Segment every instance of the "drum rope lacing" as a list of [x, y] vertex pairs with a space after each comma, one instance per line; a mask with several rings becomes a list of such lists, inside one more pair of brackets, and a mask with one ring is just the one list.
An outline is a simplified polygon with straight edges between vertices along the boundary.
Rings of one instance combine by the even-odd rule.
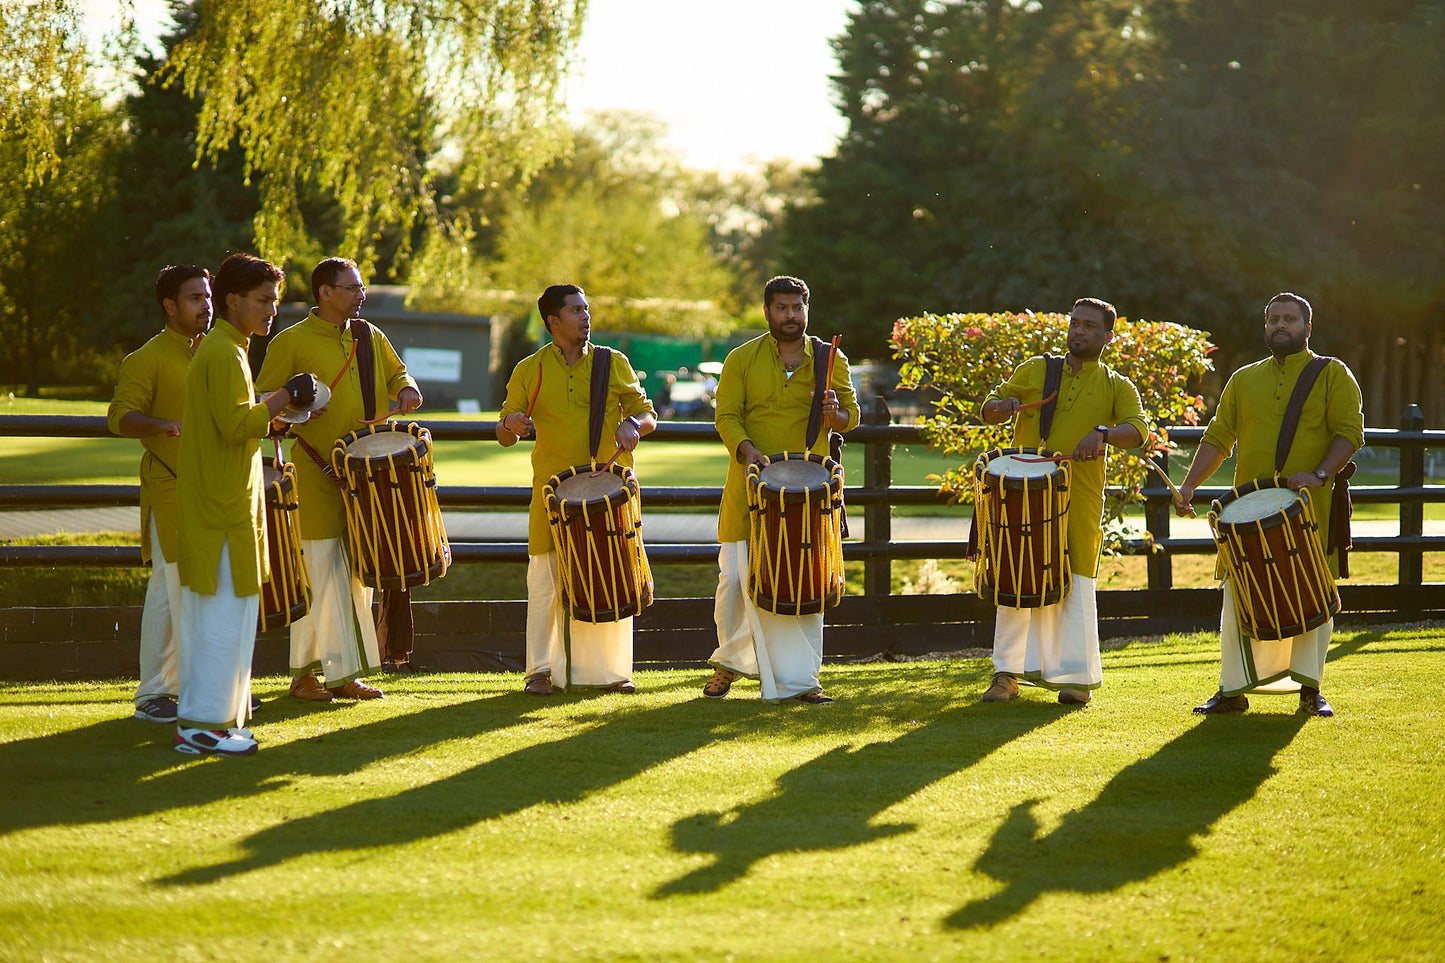
[[[559, 496], [558, 487], [566, 479], [554, 474], [544, 488], [544, 498], [558, 560], [558, 579], [564, 607], [572, 617], [581, 617], [579, 609], [585, 609], [591, 622], [621, 620], [624, 604], [630, 608], [635, 600], [638, 612], [651, 602], [652, 575], [641, 536], [640, 488], [631, 470], [623, 468], [621, 488], [598, 499], [570, 499]], [[580, 555], [570, 528], [580, 521], [585, 546]], [[598, 548], [599, 534], [605, 536], [606, 548]], [[580, 477], [581, 469], [573, 469], [567, 478]], [[604, 607], [599, 608], [599, 589]], [[612, 618], [598, 619], [599, 613]], [[612, 503], [620, 495], [620, 503]], [[589, 468], [596, 470], [595, 461]]]
[[[841, 515], [842, 467], [833, 463], [826, 483], [821, 489], [772, 487], [762, 480], [758, 465], [748, 466], [747, 489], [750, 516], [748, 549], [749, 563], [748, 591], [755, 603], [776, 615], [783, 606], [798, 608], [807, 601], [819, 600], [819, 608], [837, 604], [841, 597], [842, 572]], [[790, 509], [800, 512], [798, 552], [790, 551], [788, 516]], [[767, 514], [774, 503], [777, 507], [776, 537], [769, 541]], [[780, 460], [807, 459], [807, 454], [784, 453]], [[770, 576], [771, 596], [762, 584], [762, 574]], [[776, 500], [762, 498], [764, 488], [777, 493]], [[803, 497], [801, 503], [787, 504], [788, 495]], [[806, 564], [816, 556], [817, 564]]]
[[[1025, 576], [1042, 575], [1042, 585], [1034, 585], [1040, 598], [1046, 598], [1057, 588], [1060, 601], [1070, 593], [1071, 580], [1068, 576], [1069, 556], [1065, 534], [1071, 495], [1070, 478], [1071, 466], [1067, 460], [1058, 461], [1060, 471], [1043, 476], [1045, 484], [1041, 519], [1035, 519], [1027, 482], [1022, 492], [1020, 518], [1011, 518], [1007, 498], [992, 498], [992, 488], [985, 484], [989, 462], [1018, 449], [981, 453], [974, 465], [975, 494], [974, 509], [980, 516], [979, 560], [975, 568], [975, 592], [983, 597], [992, 596], [993, 605], [1014, 605], [1002, 599], [1004, 580], [997, 575], [1007, 569], [1016, 597], [1021, 595]], [[1020, 543], [1021, 556], [1004, 555], [1009, 543], [1000, 533], [1016, 528], [1022, 536]], [[1032, 533], [1036, 529], [1043, 533], [1042, 548], [1037, 550]], [[995, 573], [990, 592], [988, 578], [990, 572]], [[999, 476], [999, 491], [1003, 490], [1003, 476]], [[1036, 459], [1020, 458], [1031, 462]]]
[[[260, 615], [260, 629], [264, 631], [290, 623], [294, 611], [304, 603], [308, 608], [312, 597], [307, 568], [302, 562], [299, 527], [297, 491], [294, 464], [281, 462], [280, 478], [267, 485], [266, 509], [268, 537], [276, 542], [270, 553], [272, 566], [271, 578], [263, 587], [270, 598], [275, 600], [276, 609], [268, 619], [267, 607], [262, 605]], [[286, 495], [288, 486], [293, 497], [287, 500]]]

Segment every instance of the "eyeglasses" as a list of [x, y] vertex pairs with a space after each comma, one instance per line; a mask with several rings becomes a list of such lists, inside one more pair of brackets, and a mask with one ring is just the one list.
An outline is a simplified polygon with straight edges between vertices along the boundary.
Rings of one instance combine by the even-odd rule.
[[366, 291], [366, 286], [363, 284], [349, 284], [345, 285], [337, 284], [332, 284], [331, 287], [347, 291], [353, 294], [364, 294]]

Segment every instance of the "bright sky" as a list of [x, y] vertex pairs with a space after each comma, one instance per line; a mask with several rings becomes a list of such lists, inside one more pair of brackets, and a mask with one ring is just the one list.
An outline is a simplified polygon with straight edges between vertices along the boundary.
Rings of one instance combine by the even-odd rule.
[[[697, 0], [590, 0], [576, 70], [569, 86], [569, 110], [579, 119], [588, 110], [623, 109], [653, 114], [669, 125], [670, 141], [690, 167], [733, 170], [755, 159], [790, 158], [804, 163], [831, 152], [845, 125], [834, 106], [829, 76], [838, 69], [829, 41], [840, 34], [855, 0], [729, 0], [723, 4]], [[144, 36], [155, 38], [168, 16], [165, 0], [134, 0]], [[116, 0], [82, 0], [94, 24], [110, 18]]]

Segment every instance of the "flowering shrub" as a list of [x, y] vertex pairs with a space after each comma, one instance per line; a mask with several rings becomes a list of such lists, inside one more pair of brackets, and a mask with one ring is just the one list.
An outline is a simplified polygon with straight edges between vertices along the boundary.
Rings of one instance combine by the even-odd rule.
[[[1009, 444], [1013, 424], [983, 425], [979, 412], [983, 401], [1025, 361], [1041, 353], [1066, 354], [1067, 315], [1026, 313], [925, 315], [896, 321], [889, 341], [901, 365], [900, 388], [929, 388], [936, 392], [935, 413], [922, 421], [930, 446], [965, 457], [964, 463], [940, 476], [929, 476], [959, 503], [973, 500], [972, 464], [978, 453]], [[1203, 398], [1190, 390], [1199, 377], [1214, 366], [1207, 356], [1216, 349], [1207, 341], [1208, 333], [1170, 322], [1120, 320], [1100, 360], [1130, 379], [1138, 387], [1144, 412], [1154, 432], [1151, 449], [1168, 445], [1166, 425], [1197, 425], [1205, 407]], [[1139, 493], [1148, 471], [1140, 460], [1115, 451], [1110, 453], [1108, 477], [1110, 492], [1105, 511], [1106, 532], [1118, 531], [1117, 521], [1129, 503], [1143, 501]], [[1105, 541], [1117, 547], [1117, 534]]]

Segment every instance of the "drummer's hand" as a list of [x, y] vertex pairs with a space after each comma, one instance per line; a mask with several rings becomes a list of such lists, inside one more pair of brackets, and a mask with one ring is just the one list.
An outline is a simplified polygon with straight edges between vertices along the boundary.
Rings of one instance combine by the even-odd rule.
[[1106, 448], [1106, 443], [1098, 431], [1090, 430], [1078, 444], [1071, 455], [1071, 460], [1082, 461], [1089, 461], [1099, 458]]
[[179, 437], [181, 433], [181, 421], [169, 421], [165, 422], [162, 434], [171, 437]]
[[409, 386], [404, 388], [397, 394], [396, 409], [399, 414], [407, 414], [421, 407], [423, 400], [419, 391], [415, 388]]
[[766, 466], [769, 462], [767, 457], [749, 440], [744, 440], [739, 446], [737, 454], [738, 459], [744, 467], [755, 464], [761, 467]]
[[503, 427], [519, 439], [530, 436], [534, 429], [533, 420], [524, 413], [514, 412], [505, 417], [502, 422]]
[[985, 418], [990, 423], [997, 423], [1011, 419], [1017, 414], [1022, 404], [1019, 398], [1013, 397], [1005, 397], [992, 400], [991, 419]]
[[836, 393], [833, 389], [828, 389], [823, 393], [822, 409], [824, 430], [842, 430], [848, 427], [849, 416], [845, 413], [841, 413]]
[[614, 438], [617, 447], [620, 451], [629, 452], [634, 451], [640, 440], [641, 435], [637, 428], [630, 421], [624, 420], [617, 427]]
[[1288, 476], [1284, 480], [1285, 485], [1292, 490], [1299, 491], [1305, 488], [1320, 488], [1325, 483], [1312, 472], [1299, 472]]
[[1197, 515], [1192, 505], [1192, 500], [1194, 493], [1194, 488], [1182, 485], [1179, 490], [1179, 497], [1172, 502], [1176, 514], [1181, 517], [1195, 518]]

